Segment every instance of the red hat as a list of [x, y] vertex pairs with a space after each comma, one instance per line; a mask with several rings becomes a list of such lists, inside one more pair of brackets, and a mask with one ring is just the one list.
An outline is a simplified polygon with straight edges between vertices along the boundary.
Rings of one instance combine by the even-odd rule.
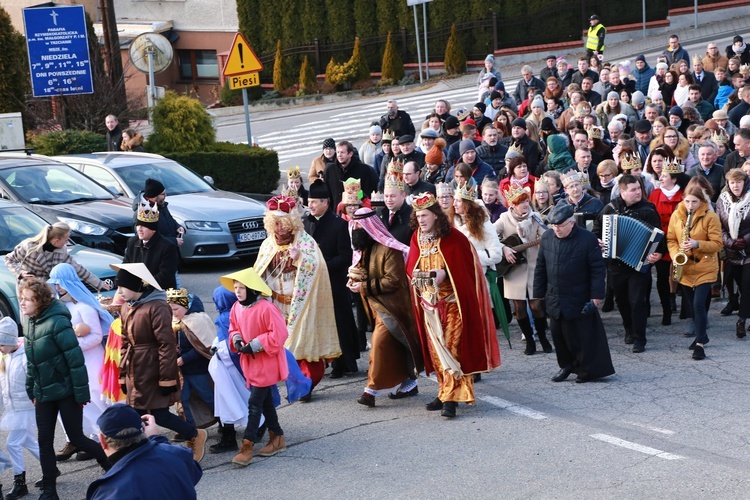
[[286, 215], [290, 213], [296, 204], [295, 199], [287, 196], [279, 195], [275, 196], [268, 200], [266, 204], [268, 209], [276, 215]]

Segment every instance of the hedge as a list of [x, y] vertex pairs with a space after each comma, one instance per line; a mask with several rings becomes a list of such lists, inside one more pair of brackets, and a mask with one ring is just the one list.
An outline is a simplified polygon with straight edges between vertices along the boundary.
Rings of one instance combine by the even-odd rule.
[[107, 151], [106, 136], [89, 131], [68, 129], [70, 130], [56, 131], [44, 134], [34, 135], [30, 135], [27, 139], [27, 146], [35, 151], [35, 153], [49, 156], [71, 154], [87, 154], [93, 151]]
[[247, 146], [228, 143], [216, 143], [215, 152], [183, 152], [161, 153], [162, 155], [180, 163], [193, 170], [201, 176], [212, 176], [216, 188], [234, 192], [266, 194], [277, 190], [280, 177], [278, 156], [275, 151], [257, 147], [248, 148]]

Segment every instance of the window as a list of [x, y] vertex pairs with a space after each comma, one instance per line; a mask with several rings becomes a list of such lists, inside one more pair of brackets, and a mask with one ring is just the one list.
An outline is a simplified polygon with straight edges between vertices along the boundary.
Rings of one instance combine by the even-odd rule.
[[218, 60], [217, 61], [216, 51], [210, 50], [178, 50], [180, 73], [181, 79], [188, 80], [213, 79], [218, 79], [219, 75]]

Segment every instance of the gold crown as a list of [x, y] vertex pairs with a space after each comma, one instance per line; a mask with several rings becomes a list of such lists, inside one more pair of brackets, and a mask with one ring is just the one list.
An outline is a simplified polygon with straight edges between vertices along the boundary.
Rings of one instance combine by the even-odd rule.
[[714, 131], [714, 132], [711, 139], [712, 141], [718, 144], [727, 144], [728, 140], [728, 137], [723, 132], [719, 131]]
[[520, 186], [512, 186], [509, 191], [505, 192], [505, 197], [509, 205], [514, 204], [524, 195], [530, 196], [530, 189]]
[[370, 198], [372, 204], [383, 203], [384, 203], [384, 194], [376, 191], [372, 191]]
[[507, 152], [506, 151], [506, 155], [509, 154], [514, 153], [519, 156], [523, 156], [523, 151], [521, 146], [520, 145], [520, 144], [514, 142], [514, 143], [510, 145]]
[[602, 139], [602, 132], [603, 134], [602, 128], [595, 126], [593, 126], [589, 128], [587, 132], [589, 139]]
[[384, 184], [384, 189], [396, 189], [401, 191], [405, 191], [405, 183], [402, 175], [395, 172], [390, 172], [386, 177]]
[[452, 184], [443, 182], [435, 184], [436, 192], [438, 197], [445, 196], [454, 196], [454, 189]]
[[389, 130], [386, 130], [382, 135], [381, 141], [392, 141], [395, 137], [393, 132]]
[[741, 65], [739, 69], [739, 73], [743, 75], [748, 75], [750, 72], [750, 64], [743, 64], [745, 65]]
[[436, 200], [434, 196], [431, 192], [426, 192], [420, 194], [413, 198], [412, 206], [415, 211], [427, 209], [436, 204]]
[[464, 182], [455, 188], [454, 198], [458, 198], [471, 201], [475, 201], [477, 199], [477, 195], [476, 184], [472, 182]]
[[662, 171], [668, 174], [678, 174], [683, 172], [683, 167], [678, 156], [673, 158], [669, 159], [665, 162], [663, 166]]
[[295, 200], [299, 199], [299, 197], [297, 189], [289, 187], [285, 187], [287, 188], [282, 188], [281, 193], [284, 196], [291, 197], [289, 198], [294, 198]]
[[582, 117], [587, 115], [591, 113], [591, 109], [590, 104], [587, 103], [589, 102], [582, 102], [575, 106], [574, 116], [577, 117]]
[[289, 180], [294, 179], [301, 178], [301, 173], [299, 165], [291, 168], [287, 171], [287, 177]]
[[571, 182], [578, 182], [583, 183], [581, 173], [577, 170], [571, 169], [564, 173], [560, 175], [562, 185], [564, 187]]
[[388, 175], [394, 172], [399, 174], [403, 174], [403, 169], [404, 163], [394, 158], [388, 163], [386, 175]]
[[702, 57], [698, 54], [694, 54], [692, 57], [692, 61], [694, 64], [697, 63], [702, 63]]
[[620, 165], [623, 170], [630, 170], [643, 167], [641, 161], [638, 155], [632, 154], [634, 155], [628, 154], [622, 157], [620, 161]]
[[549, 189], [549, 185], [545, 179], [540, 178], [535, 181], [534, 188], [534, 192], [541, 190], [542, 191], [549, 192], [550, 188]]
[[361, 183], [359, 179], [355, 178], [350, 178], [345, 181], [342, 181], [344, 186], [344, 192], [350, 194], [355, 194], [359, 196], [361, 189]]
[[155, 203], [153, 206], [152, 204], [142, 196], [139, 205], [139, 209], [137, 215], [137, 220], [141, 222], [148, 223], [158, 223], [159, 217], [159, 212], [158, 207]]
[[363, 205], [358, 192], [353, 193], [346, 192], [342, 194], [342, 203], [345, 205]]
[[175, 303], [187, 308], [189, 304], [189, 299], [188, 292], [186, 288], [181, 288], [177, 289], [171, 288], [166, 290], [167, 298], [167, 303]]
[[463, 108], [459, 109], [457, 113], [457, 117], [460, 122], [465, 120], [466, 119], [471, 116], [471, 111], [467, 109]]

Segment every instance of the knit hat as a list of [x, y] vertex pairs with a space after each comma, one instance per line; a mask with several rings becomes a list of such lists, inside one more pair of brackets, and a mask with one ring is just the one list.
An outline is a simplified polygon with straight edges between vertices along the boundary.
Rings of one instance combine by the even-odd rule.
[[145, 181], [144, 194], [145, 198], [154, 198], [160, 194], [165, 191], [164, 185], [159, 181], [155, 179], [149, 178]]
[[663, 98], [662, 93], [658, 90], [653, 90], [649, 96], [652, 102], [658, 100], [663, 100]]
[[502, 81], [498, 81], [494, 86], [494, 90], [499, 91], [505, 92], [505, 86], [503, 82]]
[[378, 125], [372, 125], [369, 130], [369, 134], [375, 134], [382, 135], [382, 130], [380, 126]]
[[495, 90], [493, 90], [490, 95], [490, 101], [494, 101], [496, 99], [502, 99], [503, 96], [502, 95], [499, 91]]
[[474, 108], [476, 108], [480, 110], [483, 114], [486, 110], [486, 104], [482, 102], [479, 102], [474, 105]]
[[473, 140], [469, 139], [465, 139], [461, 141], [459, 145], [459, 149], [460, 155], [462, 155], [466, 152], [472, 150], [476, 150], [475, 144], [474, 144]]
[[121, 440], [125, 440], [137, 437], [143, 434], [143, 422], [139, 413], [129, 405], [122, 403], [116, 403], [105, 410], [99, 417], [96, 422], [102, 434], [110, 438]]
[[495, 59], [495, 58], [493, 54], [488, 54], [485, 58], [484, 62], [492, 62], [494, 65]]
[[442, 165], [444, 161], [444, 156], [442, 151], [446, 145], [446, 141], [441, 138], [437, 138], [432, 146], [425, 156], [425, 163], [433, 165]]
[[736, 43], [743, 43], [743, 39], [742, 36], [738, 35], [735, 35], [733, 38], [733, 44]]
[[512, 123], [512, 127], [516, 127], [516, 126], [524, 129], [525, 130], [527, 129], [526, 120], [520, 117], [515, 119], [514, 119]]
[[662, 69], [667, 70], [669, 66], [665, 63], [662, 62], [658, 63], [657, 62], [656, 69]]
[[633, 105], [637, 105], [646, 103], [645, 102], [645, 98], [644, 94], [640, 91], [636, 91], [632, 94], [631, 98], [631, 101]]
[[645, 63], [646, 61], [645, 57], [642, 53], [641, 55], [639, 55], [635, 58], [635, 62], [636, 62], [640, 61]]
[[328, 138], [323, 141], [323, 149], [330, 148], [336, 149], [335, 148], [335, 142], [333, 138]]
[[607, 100], [614, 98], [619, 100], [619, 97], [618, 93], [614, 91], [610, 91], [607, 95]]
[[0, 345], [7, 346], [14, 346], [18, 345], [18, 325], [10, 317], [6, 316], [0, 319]]
[[536, 96], [532, 101], [530, 106], [533, 110], [534, 107], [538, 108], [544, 109], [544, 104], [542, 99], [540, 96]]
[[446, 118], [446, 119], [444, 123], [444, 127], [447, 131], [448, 130], [459, 127], [460, 125], [458, 118], [452, 115], [451, 115]]
[[679, 106], [673, 106], [669, 111], [668, 115], [674, 115], [679, 116], [681, 120], [684, 116], [683, 111]]
[[540, 129], [543, 131], [550, 131], [554, 133], [558, 132], [554, 124], [553, 120], [549, 117], [546, 117], [542, 119]]
[[613, 120], [621, 120], [626, 122], [627, 124], [628, 119], [626, 115], [621, 113], [620, 114], [616, 114], [613, 118]]

